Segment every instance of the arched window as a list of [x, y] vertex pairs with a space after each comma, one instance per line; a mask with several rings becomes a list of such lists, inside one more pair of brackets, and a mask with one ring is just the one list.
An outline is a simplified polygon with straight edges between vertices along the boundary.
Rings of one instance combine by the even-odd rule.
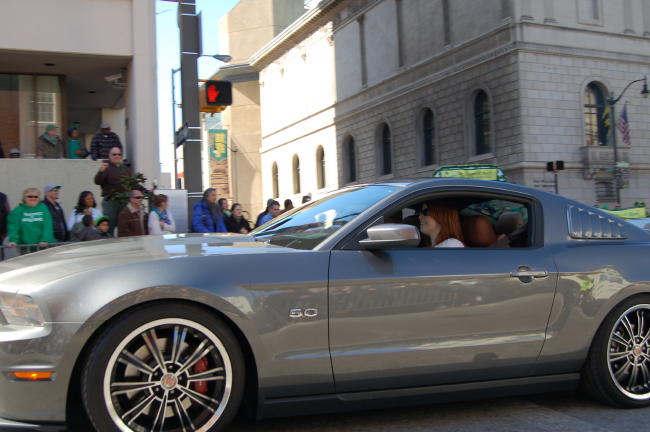
[[483, 90], [479, 90], [474, 99], [473, 113], [474, 119], [474, 150], [476, 155], [488, 153], [492, 151], [490, 143], [491, 142], [490, 113], [490, 105], [487, 93]]
[[346, 168], [346, 182], [353, 182], [357, 180], [356, 165], [356, 153], [355, 142], [353, 137], [350, 136], [345, 139], [344, 144], [344, 148], [343, 153], [347, 159], [345, 164]]
[[601, 85], [592, 81], [585, 89], [583, 97], [584, 115], [585, 141], [587, 146], [608, 145], [609, 127], [611, 123], [611, 114], [608, 109], [606, 111], [606, 105], [605, 94]]
[[279, 196], [279, 180], [278, 167], [276, 162], [274, 162], [272, 166], [272, 194], [274, 198], [280, 197]]
[[420, 135], [421, 147], [421, 162], [422, 166], [427, 166], [432, 165], [436, 162], [435, 157], [435, 134], [434, 115], [431, 109], [425, 108], [421, 115]]
[[390, 128], [385, 122], [380, 129], [380, 164], [379, 162], [380, 170], [380, 175], [387, 175], [392, 173], [392, 152], [391, 133]]
[[300, 177], [300, 161], [298, 156], [294, 154], [293, 159], [293, 190], [294, 194], [298, 194], [301, 192]]
[[317, 149], [316, 154], [317, 182], [317, 189], [321, 189], [325, 188], [326, 184], [325, 161], [325, 156], [323, 147], [319, 146]]

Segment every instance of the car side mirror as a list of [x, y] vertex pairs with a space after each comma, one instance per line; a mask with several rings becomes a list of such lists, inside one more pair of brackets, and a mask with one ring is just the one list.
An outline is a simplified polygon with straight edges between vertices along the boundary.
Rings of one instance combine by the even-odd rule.
[[402, 224], [382, 224], [371, 227], [367, 231], [368, 238], [359, 241], [360, 245], [367, 250], [375, 250], [404, 247], [418, 247], [420, 240], [420, 234], [418, 229], [412, 225]]

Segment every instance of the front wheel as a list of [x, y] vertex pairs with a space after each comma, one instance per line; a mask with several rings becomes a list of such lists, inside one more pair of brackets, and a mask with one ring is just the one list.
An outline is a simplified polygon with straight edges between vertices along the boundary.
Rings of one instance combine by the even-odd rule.
[[90, 419], [99, 431], [138, 432], [151, 431], [170, 432], [174, 431], [215, 432], [228, 423], [239, 407], [244, 389], [244, 361], [237, 341], [230, 330], [223, 322], [204, 310], [190, 306], [167, 303], [134, 310], [106, 329], [91, 353], [85, 367], [82, 379], [82, 397]]
[[639, 296], [628, 300], [616, 307], [604, 321], [595, 338], [584, 371], [584, 383], [587, 389], [594, 397], [608, 404], [621, 407], [644, 407], [650, 405], [650, 296]]

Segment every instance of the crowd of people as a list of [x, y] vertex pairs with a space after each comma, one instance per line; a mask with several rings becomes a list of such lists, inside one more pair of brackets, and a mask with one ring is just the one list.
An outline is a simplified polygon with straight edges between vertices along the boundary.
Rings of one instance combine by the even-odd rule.
[[[9, 248], [24, 245], [35, 248], [42, 248], [54, 243], [97, 240], [105, 238], [176, 233], [176, 223], [170, 210], [168, 197], [140, 187], [125, 192], [123, 178], [134, 174], [123, 162], [122, 145], [110, 147], [101, 143], [94, 150], [102, 161], [93, 181], [101, 188], [101, 205], [91, 191], [85, 190], [79, 193], [76, 206], [67, 216], [59, 201], [62, 186], [48, 183], [43, 189], [43, 198], [38, 188], [31, 187], [24, 190], [21, 201], [12, 211], [6, 194], [0, 193], [0, 245], [6, 238]], [[266, 209], [258, 215], [254, 227], [248, 220], [240, 203], [234, 203], [229, 207], [227, 198], [218, 198], [216, 189], [210, 187], [204, 191], [202, 199], [192, 207], [191, 231], [199, 233], [233, 233], [246, 234], [293, 207], [291, 200], [285, 200], [283, 210], [275, 199], [268, 199]], [[120, 193], [128, 194], [128, 203], [116, 198]], [[149, 211], [145, 210], [144, 199], [149, 199]], [[311, 198], [305, 195], [303, 203]]]

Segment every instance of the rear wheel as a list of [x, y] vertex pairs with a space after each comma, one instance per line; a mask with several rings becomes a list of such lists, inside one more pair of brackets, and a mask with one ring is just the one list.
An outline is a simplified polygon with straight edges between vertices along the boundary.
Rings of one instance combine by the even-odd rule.
[[624, 302], [612, 311], [600, 328], [594, 340], [584, 372], [584, 383], [588, 391], [595, 397], [608, 404], [623, 407], [642, 407], [650, 405], [650, 296], [638, 296]]
[[204, 310], [186, 305], [162, 304], [132, 311], [107, 329], [89, 356], [82, 379], [82, 396], [88, 415], [98, 430], [128, 432], [160, 431], [164, 432], [181, 431], [212, 432], [221, 429], [235, 414], [241, 401], [244, 385], [244, 362], [237, 340], [225, 324]]

